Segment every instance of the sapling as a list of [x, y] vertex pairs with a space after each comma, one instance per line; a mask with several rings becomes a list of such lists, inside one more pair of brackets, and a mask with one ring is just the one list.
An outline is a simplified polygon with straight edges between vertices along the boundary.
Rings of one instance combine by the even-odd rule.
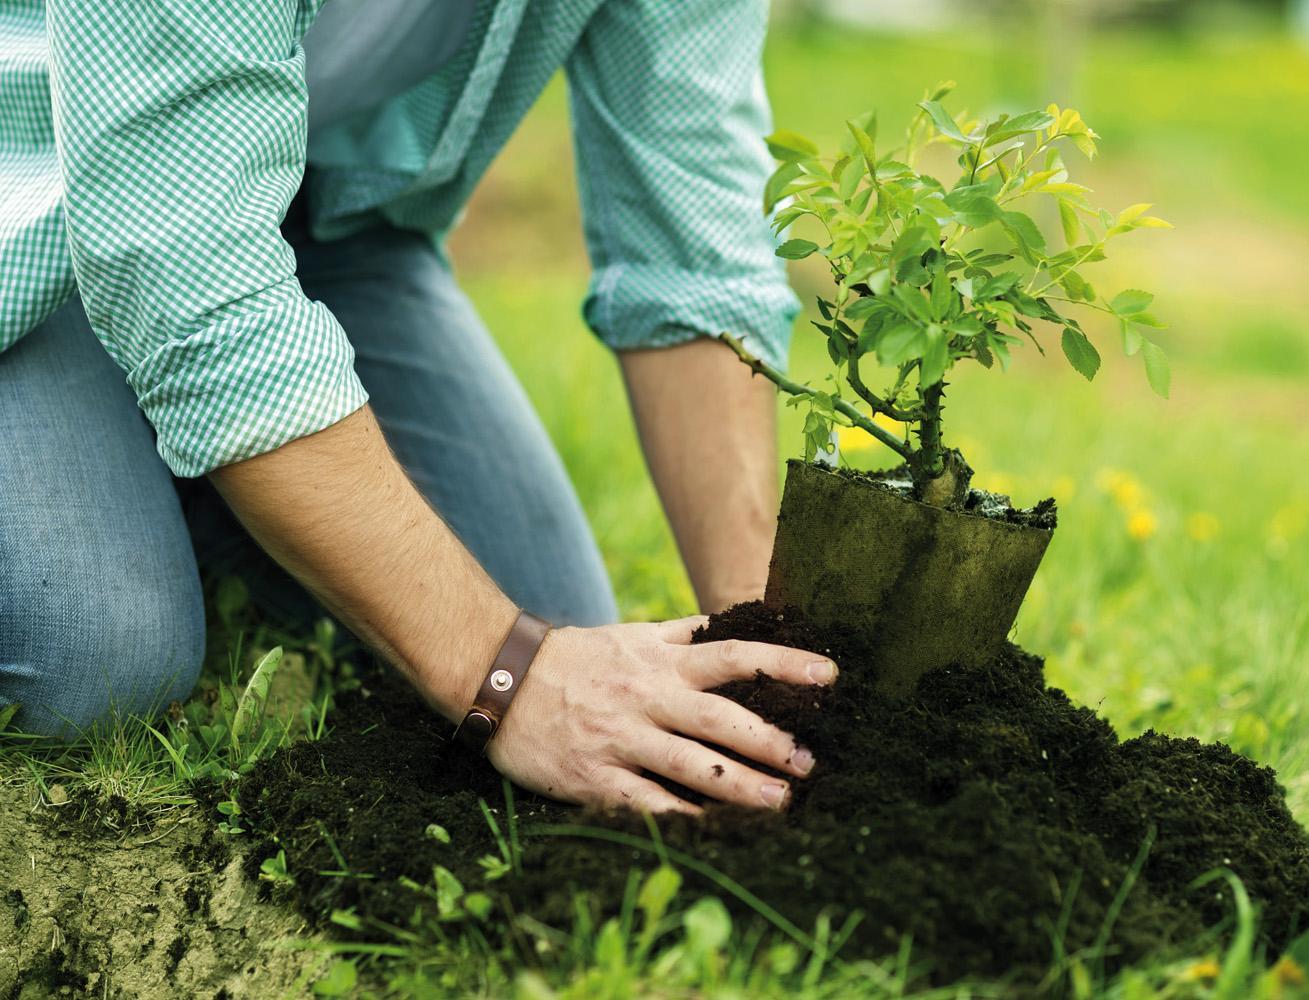
[[[1105, 296], [1083, 274], [1087, 267], [1105, 259], [1107, 246], [1116, 237], [1141, 228], [1171, 228], [1140, 203], [1114, 214], [1090, 205], [1088, 188], [1071, 180], [1063, 155], [1069, 146], [1091, 159], [1098, 137], [1075, 110], [1056, 107], [986, 120], [956, 119], [940, 102], [954, 86], [948, 82], [925, 95], [900, 147], [879, 151], [875, 115], [847, 122], [848, 138], [839, 152], [825, 156], [814, 142], [790, 131], [775, 132], [767, 143], [779, 166], [767, 183], [764, 202], [779, 235], [807, 216], [817, 220], [825, 241], [789, 238], [775, 252], [792, 261], [820, 255], [829, 267], [835, 289], [818, 300], [821, 331], [835, 369], [828, 390], [797, 383], [750, 353], [738, 337], [722, 335], [742, 360], [809, 409], [804, 428], [806, 461], [831, 448], [833, 426], [856, 426], [904, 459], [917, 500], [956, 510], [967, 500], [971, 470], [960, 453], [945, 443], [941, 425], [948, 377], [961, 360], [1007, 370], [1011, 349], [1027, 339], [1043, 354], [1042, 338], [1058, 330], [1063, 354], [1074, 369], [1089, 380], [1098, 372], [1102, 358], [1073, 311], [1096, 310], [1116, 318], [1126, 354], [1141, 356], [1150, 385], [1163, 397], [1169, 393], [1169, 365], [1151, 333], [1162, 325], [1149, 311], [1152, 295], [1134, 288]], [[958, 174], [947, 183], [918, 166], [934, 148], [954, 154]], [[1043, 200], [1060, 221], [1063, 247], [1052, 247], [1030, 212]], [[875, 391], [866, 361], [870, 355], [889, 373], [889, 384]], [[878, 421], [899, 421], [903, 435], [890, 431]]]

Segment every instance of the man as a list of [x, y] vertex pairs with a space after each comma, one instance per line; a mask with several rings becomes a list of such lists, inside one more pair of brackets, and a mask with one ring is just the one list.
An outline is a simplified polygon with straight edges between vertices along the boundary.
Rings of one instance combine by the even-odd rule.
[[[316, 23], [319, 0], [223, 0], [199, 5], [146, 0], [22, 0], [0, 16], [0, 705], [18, 701], [24, 728], [61, 735], [118, 710], [140, 711], [190, 691], [200, 664], [204, 628], [196, 562], [217, 565], [252, 538], [327, 608], [384, 656], [516, 781], [563, 799], [660, 810], [692, 807], [643, 775], [647, 770], [719, 799], [781, 809], [790, 786], [704, 745], [711, 743], [798, 778], [815, 763], [788, 735], [705, 689], [760, 670], [796, 684], [830, 684], [835, 665], [813, 654], [753, 643], [688, 644], [699, 619], [619, 626], [604, 570], [560, 462], [520, 389], [452, 278], [438, 246], [488, 163], [559, 65], [569, 76], [583, 202], [595, 276], [584, 310], [591, 327], [619, 353], [644, 448], [704, 611], [761, 593], [775, 507], [772, 394], [709, 337], [723, 328], [746, 332], [763, 355], [780, 362], [795, 309], [758, 210], [767, 115], [758, 67], [766, 14], [762, 0], [332, 0]], [[520, 607], [560, 626], [542, 638]], [[245, 529], [208, 500], [205, 476]]]

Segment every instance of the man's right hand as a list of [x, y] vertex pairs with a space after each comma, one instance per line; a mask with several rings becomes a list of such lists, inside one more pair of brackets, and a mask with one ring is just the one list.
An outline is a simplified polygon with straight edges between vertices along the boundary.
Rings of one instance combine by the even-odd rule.
[[493, 765], [521, 785], [563, 800], [603, 806], [623, 806], [648, 811], [699, 811], [641, 773], [650, 772], [715, 799], [753, 807], [783, 809], [790, 799], [790, 783], [751, 768], [703, 744], [715, 744], [782, 773], [803, 779], [814, 767], [814, 756], [787, 734], [731, 700], [706, 691], [729, 681], [754, 678], [760, 672], [781, 681], [802, 685], [828, 685], [836, 678], [836, 666], [826, 657], [787, 647], [733, 640], [690, 645], [691, 634], [707, 619], [696, 617], [661, 623], [556, 629], [548, 635], [488, 752]]

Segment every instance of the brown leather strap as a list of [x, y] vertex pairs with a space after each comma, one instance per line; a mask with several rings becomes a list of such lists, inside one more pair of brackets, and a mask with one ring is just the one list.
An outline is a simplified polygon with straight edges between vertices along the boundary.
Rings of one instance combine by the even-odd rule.
[[471, 707], [455, 733], [455, 739], [460, 745], [482, 753], [502, 722], [551, 626], [540, 618], [522, 610], [497, 655]]

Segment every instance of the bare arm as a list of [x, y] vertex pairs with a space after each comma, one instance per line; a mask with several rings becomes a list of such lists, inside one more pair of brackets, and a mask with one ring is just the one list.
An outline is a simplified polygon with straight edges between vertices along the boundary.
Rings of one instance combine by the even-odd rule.
[[724, 345], [706, 338], [669, 348], [620, 352], [620, 359], [646, 458], [703, 612], [710, 613], [763, 594], [773, 538], [777, 506], [776, 396], [771, 385], [751, 374]]
[[[566, 800], [658, 810], [692, 808], [643, 776], [648, 769], [713, 797], [749, 805], [781, 808], [790, 786], [686, 737], [700, 738], [797, 777], [807, 774], [814, 761], [793, 739], [740, 706], [704, 691], [730, 679], [750, 677], [758, 670], [796, 684], [830, 683], [836, 674], [832, 663], [814, 654], [756, 643], [688, 644], [698, 620], [556, 630], [548, 636], [488, 753], [495, 766], [524, 785]], [[210, 477], [253, 536], [352, 629], [390, 659], [443, 715], [454, 721], [466, 711], [517, 611], [406, 478], [367, 407], [329, 427], [263, 455], [215, 470]]]

